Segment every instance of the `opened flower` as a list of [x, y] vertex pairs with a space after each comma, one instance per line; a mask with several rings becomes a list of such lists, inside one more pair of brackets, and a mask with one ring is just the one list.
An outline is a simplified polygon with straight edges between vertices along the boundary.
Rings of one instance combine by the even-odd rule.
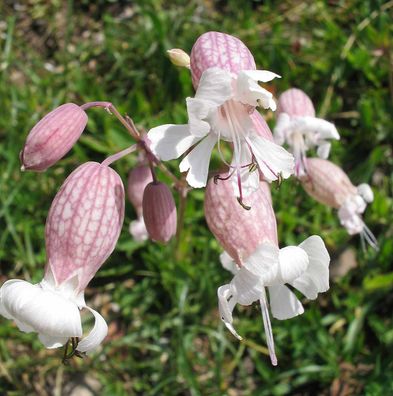
[[301, 89], [292, 88], [281, 94], [278, 101], [277, 118], [277, 123], [274, 129], [274, 136], [276, 143], [281, 145], [285, 143], [289, 146], [291, 151], [294, 155], [296, 163], [295, 168], [295, 172], [297, 176], [304, 176], [307, 172], [307, 167], [306, 154], [309, 149], [317, 148], [317, 153], [319, 157], [326, 159], [329, 155], [331, 145], [329, 141], [332, 139], [339, 140], [340, 137], [334, 125], [328, 121], [315, 117], [315, 110], [311, 100]]
[[[56, 348], [62, 346], [70, 339], [76, 342], [75, 349], [81, 352], [89, 352], [100, 344], [107, 334], [108, 328], [104, 319], [99, 313], [86, 305], [84, 298], [84, 290], [99, 268], [109, 256], [114, 248], [119, 236], [124, 217], [124, 188], [119, 175], [110, 167], [94, 162], [88, 162], [75, 170], [66, 180], [57, 194], [50, 209], [46, 224], [46, 239], [47, 263], [43, 280], [35, 285], [19, 279], [7, 280], [0, 289], [0, 315], [13, 320], [21, 331], [38, 333], [40, 341], [48, 348]], [[92, 313], [95, 319], [94, 327], [84, 339], [80, 313], [81, 309], [86, 309]]]
[[362, 219], [362, 214], [365, 210], [368, 203], [372, 202], [374, 198], [373, 192], [368, 184], [363, 183], [356, 187], [352, 183], [344, 171], [339, 167], [333, 163], [327, 160], [316, 158], [308, 158], [307, 165], [308, 175], [300, 178], [303, 187], [310, 196], [322, 203], [333, 208], [338, 209], [338, 215], [342, 226], [344, 226], [350, 235], [360, 234], [362, 239], [366, 240], [373, 248], [377, 249], [378, 245], [377, 240]]
[[247, 202], [252, 208], [248, 211], [242, 210], [228, 193], [231, 188], [227, 181], [216, 184], [210, 180], [206, 191], [205, 208], [206, 219], [210, 229], [227, 252], [220, 256], [223, 264], [235, 274], [231, 282], [218, 288], [219, 310], [223, 322], [235, 337], [242, 339], [233, 326], [233, 310], [236, 304], [249, 305], [256, 301], [260, 303], [267, 342], [272, 364], [277, 365], [272, 331], [268, 308], [269, 304], [265, 289], [268, 288], [271, 313], [274, 318], [282, 320], [291, 318], [304, 312], [302, 304], [287, 285], [297, 289], [309, 299], [315, 299], [320, 292], [328, 291], [329, 285], [329, 277], [328, 270], [330, 257], [320, 236], [311, 236], [298, 246], [291, 246], [279, 249], [277, 240], [276, 219], [269, 199], [262, 187], [247, 198]]
[[[188, 171], [187, 180], [190, 185], [196, 188], [206, 186], [210, 159], [213, 148], [217, 144], [221, 155], [220, 143], [222, 139], [233, 144], [233, 155], [231, 164], [228, 164], [231, 170], [230, 175], [234, 174], [235, 180], [234, 186], [236, 195], [241, 199], [258, 188], [259, 180], [259, 172], [252, 172], [258, 167], [268, 182], [282, 178], [288, 178], [293, 171], [294, 164], [292, 155], [285, 150], [257, 132], [253, 120], [252, 115], [256, 107], [275, 110], [276, 106], [271, 93], [260, 86], [257, 82], [267, 82], [279, 76], [269, 71], [261, 70], [231, 70], [232, 58], [220, 59], [218, 51], [216, 66], [211, 66], [203, 71], [197, 86], [195, 98], [187, 98], [188, 124], [182, 125], [167, 124], [151, 129], [148, 135], [152, 151], [164, 161], [178, 158], [193, 146], [193, 148], [180, 163], [180, 169], [183, 173]], [[196, 57], [191, 55], [191, 71]], [[202, 58], [204, 53], [202, 50], [197, 52]], [[236, 52], [230, 56], [239, 56]], [[231, 53], [226, 51], [226, 57]], [[218, 32], [214, 35], [223, 35]]]

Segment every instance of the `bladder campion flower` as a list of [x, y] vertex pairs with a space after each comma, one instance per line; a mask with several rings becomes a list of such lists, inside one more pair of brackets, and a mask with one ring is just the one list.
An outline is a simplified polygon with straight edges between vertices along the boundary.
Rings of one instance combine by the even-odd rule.
[[276, 365], [277, 361], [268, 309], [268, 301], [265, 288], [268, 287], [270, 307], [273, 317], [280, 320], [292, 318], [304, 312], [303, 306], [296, 296], [286, 285], [287, 284], [297, 289], [309, 299], [315, 299], [319, 293], [328, 290], [329, 286], [328, 268], [330, 260], [329, 255], [321, 238], [315, 235], [308, 238], [298, 246], [278, 247], [276, 221], [270, 200], [263, 187], [249, 195], [246, 202], [252, 207], [249, 211], [242, 210], [230, 192], [231, 187], [227, 180], [216, 184], [211, 179], [206, 189], [205, 214], [209, 228], [226, 251], [221, 257], [223, 264], [235, 274], [231, 282], [218, 288], [219, 309], [222, 320], [234, 336], [241, 340], [242, 338], [234, 329], [232, 312], [236, 304], [249, 305], [256, 301], [260, 302], [268, 347], [272, 364]]
[[[151, 150], [161, 159], [165, 161], [177, 158], [193, 147], [180, 163], [180, 172], [188, 172], [187, 181], [194, 188], [206, 186], [210, 159], [213, 148], [217, 144], [221, 155], [220, 145], [221, 139], [233, 144], [232, 164], [228, 164], [235, 179], [235, 192], [240, 201], [252, 191], [258, 188], [259, 177], [257, 171], [254, 176], [252, 171], [258, 168], [268, 182], [282, 178], [288, 178], [293, 172], [294, 163], [293, 156], [284, 149], [256, 131], [253, 115], [256, 107], [275, 110], [276, 106], [271, 93], [260, 86], [257, 82], [267, 82], [279, 76], [272, 72], [264, 70], [255, 70], [255, 64], [251, 54], [242, 42], [234, 37], [215, 32], [210, 32], [200, 37], [194, 46], [191, 55], [191, 69], [196, 90], [195, 98], [187, 98], [188, 124], [182, 125], [166, 124], [151, 129], [148, 134]], [[223, 50], [216, 46], [223, 36], [227, 45]], [[201, 71], [201, 78], [197, 77]], [[248, 168], [248, 172], [241, 171]], [[239, 48], [244, 48], [239, 53]], [[206, 46], [209, 41], [210, 47]]]
[[291, 88], [281, 94], [278, 101], [277, 116], [277, 123], [274, 129], [274, 135], [276, 143], [281, 144], [287, 143], [294, 155], [296, 163], [295, 168], [295, 172], [298, 177], [307, 174], [307, 167], [306, 154], [307, 150], [316, 147], [318, 156], [325, 159], [329, 156], [331, 143], [327, 141], [330, 139], [340, 140], [340, 137], [334, 125], [328, 121], [315, 117], [315, 110], [311, 100], [301, 89]]
[[[99, 313], [86, 305], [84, 298], [84, 290], [99, 268], [112, 252], [118, 239], [124, 218], [124, 187], [118, 174], [107, 166], [94, 162], [88, 162], [77, 168], [66, 180], [55, 197], [48, 215], [45, 232], [47, 257], [44, 279], [39, 284], [31, 284], [23, 280], [15, 279], [6, 281], [0, 289], [0, 314], [9, 319], [13, 319], [21, 331], [38, 333], [40, 341], [48, 348], [56, 348], [62, 346], [71, 338], [77, 338], [79, 342], [75, 350], [86, 353], [98, 346], [106, 336], [108, 328], [104, 319]], [[94, 315], [95, 323], [90, 333], [84, 339], [80, 314], [80, 310], [85, 308]]]
[[367, 204], [373, 201], [374, 197], [373, 193], [369, 185], [364, 183], [356, 187], [352, 183], [344, 171], [339, 167], [330, 161], [318, 158], [307, 158], [307, 175], [300, 178], [302, 185], [308, 194], [319, 202], [331, 207], [338, 209], [338, 215], [342, 226], [344, 226], [350, 235], [359, 234], [374, 248], [378, 248], [377, 240], [362, 219], [361, 214], [365, 211]]

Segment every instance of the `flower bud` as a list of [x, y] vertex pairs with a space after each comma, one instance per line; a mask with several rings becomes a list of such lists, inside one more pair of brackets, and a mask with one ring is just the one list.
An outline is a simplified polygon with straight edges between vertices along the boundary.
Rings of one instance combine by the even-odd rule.
[[218, 180], [216, 184], [211, 178], [206, 188], [205, 203], [204, 205], [206, 221], [211, 231], [227, 253], [241, 266], [244, 259], [254, 252], [259, 245], [268, 241], [276, 245], [278, 244], [277, 237], [276, 220], [275, 215], [264, 186], [255, 191], [245, 198], [245, 204], [252, 208], [249, 210], [244, 209], [233, 195], [233, 188], [230, 180]]
[[76, 169], [66, 180], [57, 194], [51, 206], [46, 223], [47, 273], [49, 266], [57, 284], [60, 284], [78, 274], [78, 289], [83, 290], [114, 249], [120, 233], [124, 218], [124, 188], [120, 176], [111, 168], [95, 162], [87, 162]]
[[152, 240], [159, 242], [166, 243], [176, 234], [177, 224], [177, 214], [175, 202], [172, 193], [166, 184], [159, 182], [152, 182], [147, 185], [144, 191], [143, 198], [143, 216], [147, 230]]
[[72, 103], [68, 103], [60, 106], [48, 114], [35, 125], [27, 137], [25, 145], [20, 155], [22, 165], [21, 169], [26, 170], [43, 171], [54, 164], [64, 156], [72, 147], [79, 138], [86, 126], [88, 118], [84, 110], [78, 105]]
[[287, 90], [281, 94], [278, 101], [277, 111], [276, 115], [278, 116], [281, 113], [286, 113], [290, 116], [306, 116], [315, 117], [315, 109], [313, 104], [311, 100], [307, 94], [301, 90], [296, 88], [292, 88]]
[[213, 67], [217, 67], [233, 73], [237, 75], [240, 70], [255, 70], [256, 66], [252, 54], [242, 41], [235, 37], [227, 34], [216, 32], [208, 32], [203, 34], [198, 38], [193, 47], [191, 53], [190, 61], [193, 85], [196, 90], [202, 73], [207, 69]]
[[186, 52], [181, 49], [176, 49], [176, 48], [167, 51], [169, 57], [171, 62], [176, 66], [190, 68], [190, 57]]
[[149, 166], [145, 165], [140, 165], [130, 170], [128, 177], [127, 194], [129, 200], [132, 204], [138, 216], [142, 216], [142, 204], [144, 191], [146, 186], [153, 180]]

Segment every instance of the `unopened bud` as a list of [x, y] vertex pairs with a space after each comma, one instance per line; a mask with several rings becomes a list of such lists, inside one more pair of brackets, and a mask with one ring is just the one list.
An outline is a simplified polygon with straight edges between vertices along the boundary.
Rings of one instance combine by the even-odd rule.
[[122, 181], [118, 174], [110, 167], [94, 162], [87, 162], [76, 169], [66, 180], [55, 197], [50, 209], [46, 224], [46, 244], [48, 261], [46, 272], [50, 269], [58, 285], [78, 274], [78, 289], [82, 291], [100, 267], [113, 251], [117, 242], [124, 219], [124, 189]]
[[71, 149], [82, 133], [86, 126], [88, 118], [84, 110], [78, 105], [72, 103], [68, 103], [60, 106], [48, 114], [35, 125], [27, 137], [25, 145], [20, 155], [22, 165], [21, 169], [26, 170], [43, 171], [54, 164], [59, 160]]
[[172, 63], [173, 64], [177, 66], [182, 67], [190, 68], [190, 57], [186, 52], [181, 49], [179, 49], [175, 48], [167, 51], [169, 58]]
[[151, 239], [159, 242], [166, 243], [176, 234], [177, 224], [177, 214], [175, 202], [172, 193], [166, 184], [159, 182], [152, 182], [145, 187], [143, 198], [143, 216], [147, 230]]
[[150, 168], [146, 165], [139, 165], [131, 170], [128, 176], [127, 195], [129, 200], [132, 204], [138, 216], [142, 216], [142, 207], [143, 197], [144, 191], [147, 185], [153, 180]]
[[261, 243], [266, 242], [270, 242], [276, 245], [278, 244], [277, 239], [276, 218], [272, 207], [266, 186], [262, 185], [259, 189], [245, 198], [245, 204], [251, 207], [251, 210], [246, 210], [240, 205], [233, 193], [233, 188], [231, 180], [218, 180], [216, 184], [212, 178], [207, 185], [204, 205], [206, 221], [211, 231], [227, 253], [235, 260], [238, 265], [242, 265], [242, 261], [252, 254]]

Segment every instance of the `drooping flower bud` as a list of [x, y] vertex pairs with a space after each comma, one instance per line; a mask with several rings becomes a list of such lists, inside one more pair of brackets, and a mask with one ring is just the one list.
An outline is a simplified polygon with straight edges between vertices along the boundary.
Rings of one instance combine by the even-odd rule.
[[166, 243], [176, 234], [177, 224], [177, 214], [175, 202], [172, 193], [166, 184], [159, 182], [152, 182], [145, 187], [143, 198], [143, 216], [147, 230], [152, 240], [159, 242]]
[[260, 303], [267, 342], [272, 364], [276, 366], [277, 362], [265, 288], [269, 290], [270, 309], [274, 317], [281, 320], [291, 318], [304, 312], [303, 306], [296, 296], [285, 284], [290, 284], [310, 299], [315, 299], [320, 292], [326, 291], [329, 287], [328, 269], [330, 258], [322, 240], [319, 236], [311, 236], [298, 246], [291, 246], [279, 249], [277, 241], [276, 224], [274, 213], [266, 193], [266, 186], [261, 183], [259, 190], [247, 197], [247, 202], [252, 203], [250, 211], [245, 210], [238, 205], [235, 199], [229, 192], [232, 187], [225, 177], [216, 184], [212, 180], [208, 183], [205, 200], [205, 215], [209, 227], [225, 250], [220, 258], [223, 266], [235, 274], [231, 282], [218, 288], [219, 309], [222, 320], [231, 333], [239, 339], [242, 337], [234, 330], [232, 312], [236, 304], [249, 305], [256, 301]]
[[363, 183], [356, 188], [352, 183], [344, 171], [339, 167], [330, 161], [318, 158], [307, 158], [307, 175], [300, 178], [303, 187], [308, 194], [316, 200], [321, 203], [331, 207], [337, 209], [341, 225], [345, 227], [350, 235], [359, 233], [372, 247], [377, 248], [377, 241], [375, 237], [368, 228], [363, 221], [361, 215], [365, 210], [368, 202], [372, 202], [373, 198], [373, 194], [369, 185]]
[[291, 88], [280, 95], [278, 103], [277, 116], [277, 123], [274, 132], [274, 137], [277, 144], [288, 144], [295, 157], [296, 162], [295, 171], [296, 175], [300, 177], [307, 174], [306, 159], [306, 152], [310, 149], [317, 148], [317, 153], [319, 157], [326, 159], [329, 155], [331, 144], [327, 141], [331, 139], [339, 140], [340, 137], [333, 123], [315, 117], [315, 110], [311, 100], [301, 89]]
[[190, 61], [193, 85], [196, 90], [201, 76], [205, 70], [213, 67], [217, 67], [232, 73], [236, 76], [241, 70], [256, 70], [254, 58], [249, 50], [242, 41], [235, 37], [224, 33], [216, 32], [206, 32], [199, 37], [195, 43], [191, 52]]
[[190, 57], [184, 50], [175, 48], [167, 51], [169, 57], [172, 63], [176, 66], [190, 68]]
[[138, 217], [138, 219], [131, 222], [130, 225], [129, 230], [131, 234], [136, 241], [141, 242], [148, 238], [148, 233], [144, 222], [142, 204], [144, 191], [147, 185], [153, 180], [151, 172], [150, 167], [146, 165], [139, 165], [133, 169], [129, 172], [128, 179], [127, 192], [128, 198], [133, 205]]
[[95, 319], [95, 324], [89, 335], [81, 340], [75, 348], [81, 352], [87, 352], [97, 347], [106, 336], [108, 328], [101, 315], [86, 305], [84, 299], [84, 289], [100, 267], [112, 252], [119, 236], [124, 217], [124, 189], [121, 179], [113, 169], [95, 162], [88, 162], [75, 170], [66, 180], [55, 197], [49, 212], [46, 225], [46, 238], [47, 260], [44, 279], [39, 283], [34, 285], [21, 280], [9, 280], [0, 288], [0, 313], [7, 318], [13, 319], [22, 332], [37, 332], [42, 343], [48, 348], [55, 348], [63, 345], [71, 338], [75, 337], [79, 340], [83, 334], [79, 310], [85, 308], [92, 313]]
[[86, 126], [88, 118], [84, 110], [78, 105], [72, 103], [68, 103], [60, 106], [48, 114], [35, 125], [27, 137], [25, 145], [20, 155], [23, 170], [43, 171], [50, 167], [63, 157], [73, 146], [80, 136]]

